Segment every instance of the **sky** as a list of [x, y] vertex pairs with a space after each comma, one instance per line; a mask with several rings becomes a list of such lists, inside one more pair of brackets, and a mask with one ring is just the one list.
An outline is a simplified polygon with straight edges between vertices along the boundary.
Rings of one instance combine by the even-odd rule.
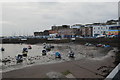
[[32, 34], [36, 31], [42, 31], [51, 29], [51, 26], [56, 25], [65, 25], [65, 24], [69, 25], [78, 24], [82, 24], [98, 22], [105, 22], [108, 20], [114, 19], [118, 19], [118, 2], [7, 2], [2, 4], [0, 16], [1, 14], [2, 18], [1, 20], [0, 18], [0, 25], [2, 25], [2, 34], [3, 36], [20, 35], [34, 35]]

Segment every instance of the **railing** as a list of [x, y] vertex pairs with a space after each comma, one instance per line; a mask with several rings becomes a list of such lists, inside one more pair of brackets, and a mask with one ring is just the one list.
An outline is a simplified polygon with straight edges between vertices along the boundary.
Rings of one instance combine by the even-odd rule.
[[116, 75], [120, 69], [120, 63], [119, 63], [108, 76], [107, 76], [105, 80], [112, 80]]

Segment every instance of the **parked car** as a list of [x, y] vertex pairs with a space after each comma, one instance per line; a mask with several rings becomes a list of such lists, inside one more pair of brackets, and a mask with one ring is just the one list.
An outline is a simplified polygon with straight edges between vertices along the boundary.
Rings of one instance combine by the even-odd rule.
[[104, 47], [104, 45], [102, 44], [97, 44], [96, 47]]
[[96, 38], [105, 38], [107, 36], [103, 35], [100, 35], [96, 36]]
[[118, 37], [116, 35], [110, 35], [109, 38], [111, 38]]
[[84, 38], [81, 36], [76, 36], [76, 38]]

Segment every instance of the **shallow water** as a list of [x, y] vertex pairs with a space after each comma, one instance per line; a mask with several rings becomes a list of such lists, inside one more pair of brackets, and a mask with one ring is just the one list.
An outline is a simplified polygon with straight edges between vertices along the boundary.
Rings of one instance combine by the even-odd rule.
[[[15, 59], [15, 56], [17, 56], [17, 54], [22, 53], [22, 49], [25, 47], [28, 47], [28, 45], [24, 44], [20, 45], [22, 44], [2, 44], [2, 45], [5, 49], [5, 51], [1, 52], [2, 56], [2, 59], [9, 58], [7, 59], [13, 58], [12, 61], [17, 61]], [[33, 48], [29, 50], [28, 55], [29, 56], [33, 57], [37, 55], [41, 55], [42, 46], [31, 45], [32, 47]], [[19, 64], [15, 65], [17, 64], [14, 62], [15, 63], [12, 62], [11, 63], [7, 63], [5, 66], [3, 63], [3, 68], [2, 68], [4, 72], [5, 69], [6, 71], [9, 66], [13, 66], [15, 67], [16, 66], [21, 67], [17, 65]], [[21, 64], [21, 66], [26, 66], [23, 64]], [[10, 67], [12, 68], [14, 67]], [[1, 68], [1, 67], [0, 66], [0, 68]], [[9, 70], [9, 69], [8, 68], [8, 70]]]
[[[3, 44], [3, 46], [5, 49], [4, 53], [3, 51], [2, 54], [2, 58], [9, 57], [7, 56], [15, 57], [18, 53], [22, 53], [22, 50], [25, 46], [27, 49], [28, 45], [24, 44], [20, 45], [22, 44]], [[29, 50], [29, 54], [28, 55], [32, 56], [36, 55], [40, 55], [42, 48], [42, 46], [31, 45], [32, 47], [33, 48]]]
[[[42, 56], [43, 45], [41, 44], [31, 45], [32, 47], [32, 49], [29, 49], [28, 52], [28, 57], [24, 59], [23, 63], [17, 64], [16, 62], [16, 58], [17, 54], [22, 53], [22, 50], [25, 46], [26, 48], [30, 45], [26, 44], [4, 44], [2, 45], [5, 49], [5, 51], [0, 53], [0, 58], [1, 56], [3, 60], [4, 59], [6, 58], [11, 60], [10, 62], [5, 64], [5, 63], [0, 62], [0, 71], [4, 72], [13, 70], [22, 68], [30, 66], [37, 65], [49, 64], [62, 62], [66, 61], [77, 60], [88, 58], [89, 60], [89, 58], [93, 59], [93, 60], [97, 58], [98, 59], [100, 59], [106, 55], [107, 55], [107, 54], [109, 50], [101, 48], [97, 48], [93, 46], [94, 47], [88, 47], [83, 45], [69, 44], [50, 44], [55, 46], [54, 50], [53, 48], [50, 52], [48, 52], [46, 56]], [[72, 59], [68, 57], [68, 53], [70, 50], [69, 46], [70, 48], [71, 46], [71, 50], [74, 51], [75, 55], [75, 57], [76, 58]], [[62, 57], [62, 59], [55, 59], [55, 55], [54, 55], [56, 51], [56, 50], [60, 52]]]
[[[44, 64], [58, 63], [60, 62], [69, 61], [72, 59], [68, 58], [68, 54], [64, 54], [67, 52], [63, 53], [61, 53], [62, 55], [62, 59], [55, 59], [55, 58], [54, 54], [56, 50], [54, 49], [53, 49], [49, 52], [48, 52], [46, 56], [42, 56], [41, 51], [42, 53], [43, 47], [43, 45], [42, 44], [36, 45], [31, 45], [32, 47], [32, 49], [29, 49], [28, 52], [28, 57], [24, 59], [23, 63], [17, 64], [16, 61], [15, 56], [20, 53], [22, 53], [22, 49], [25, 47], [28, 47], [28, 44], [21, 44], [23, 45], [19, 44], [5, 44], [1, 45], [5, 48], [5, 51], [0, 53], [2, 54], [2, 58], [3, 59], [7, 58], [11, 60], [11, 61], [12, 62], [8, 63], [5, 64], [1, 62], [0, 64], [0, 68], [2, 72], [4, 72], [12, 70], [18, 69], [29, 66]], [[84, 57], [84, 55], [78, 54], [75, 59], [76, 60], [80, 59]]]

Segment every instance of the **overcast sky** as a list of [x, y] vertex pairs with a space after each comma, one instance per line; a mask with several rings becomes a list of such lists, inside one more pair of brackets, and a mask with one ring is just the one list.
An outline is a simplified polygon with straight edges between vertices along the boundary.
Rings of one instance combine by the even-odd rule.
[[47, 30], [51, 29], [51, 26], [54, 25], [70, 24], [71, 25], [78, 23], [83, 24], [97, 22], [105, 22], [108, 20], [113, 19], [117, 19], [118, 17], [118, 3], [116, 2], [68, 2], [64, 3], [58, 2], [24, 2], [18, 3], [16, 2], [10, 3], [9, 2], [7, 3], [2, 4], [2, 21], [0, 21], [0, 24], [2, 24], [2, 27], [3, 35], [33, 35], [33, 32], [36, 31], [40, 31]]

